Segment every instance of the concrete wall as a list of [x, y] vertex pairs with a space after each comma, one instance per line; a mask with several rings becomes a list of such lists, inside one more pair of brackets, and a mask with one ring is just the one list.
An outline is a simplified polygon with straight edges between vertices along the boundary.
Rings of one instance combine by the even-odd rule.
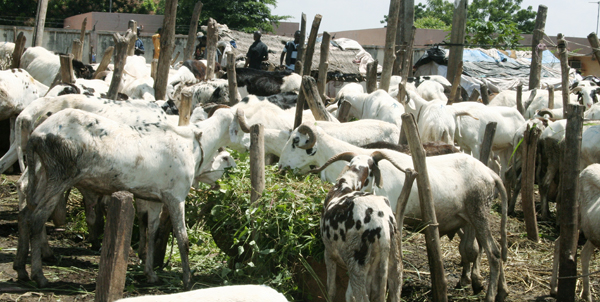
[[[72, 29], [65, 29], [45, 28], [42, 46], [51, 51], [63, 53], [71, 53], [72, 41], [79, 38], [80, 34], [80, 30]], [[83, 58], [83, 62], [87, 64], [91, 62], [90, 41], [94, 46], [94, 52], [96, 55], [96, 62], [99, 63], [106, 48], [114, 45], [113, 32], [103, 31], [86, 31], [84, 45]], [[0, 25], [0, 42], [14, 42], [15, 38], [15, 33], [23, 32], [27, 40], [26, 47], [32, 46], [33, 27], [20, 27], [4, 26]], [[153, 33], [141, 33], [141, 38], [145, 47], [145, 57], [147, 62], [150, 63], [153, 56], [153, 46], [151, 36]], [[182, 52], [177, 60], [183, 59], [183, 53], [187, 39], [187, 35], [176, 35], [175, 44], [175, 49], [173, 53], [173, 59], [178, 52]], [[124, 34], [124, 31], [119, 33]]]

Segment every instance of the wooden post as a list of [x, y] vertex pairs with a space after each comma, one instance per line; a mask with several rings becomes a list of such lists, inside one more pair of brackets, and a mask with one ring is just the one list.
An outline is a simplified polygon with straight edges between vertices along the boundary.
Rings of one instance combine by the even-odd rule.
[[302, 122], [302, 119], [305, 102], [305, 97], [304, 90], [300, 89], [296, 104], [295, 118], [294, 123], [294, 129], [298, 127]]
[[188, 32], [188, 36], [184, 52], [183, 62], [187, 60], [192, 59], [194, 52], [194, 45], [197, 38], [196, 38], [199, 19], [203, 4], [201, 1], [196, 2], [190, 22], [190, 26]]
[[229, 96], [230, 100], [229, 101], [229, 105], [232, 106], [236, 104], [240, 101], [237, 97], [237, 79], [235, 65], [235, 56], [231, 50], [227, 54], [227, 74], [228, 82]]
[[325, 90], [327, 81], [327, 74], [329, 63], [328, 64], [329, 50], [330, 41], [331, 35], [327, 32], [323, 32], [320, 53], [320, 60], [318, 78], [317, 85], [319, 93], [324, 100], [326, 96]]
[[[467, 0], [457, 0], [455, 3], [455, 7], [453, 17], [451, 35], [450, 41], [449, 54], [447, 74], [447, 78], [450, 83], [453, 83], [453, 88], [454, 90], [455, 77], [460, 77], [461, 73], [459, 70], [463, 68], [458, 66], [461, 64], [463, 60], [464, 43], [466, 30], [467, 10]], [[451, 98], [450, 102], [455, 100]]]
[[348, 101], [342, 100], [340, 105], [338, 108], [338, 121], [341, 123], [347, 122], [348, 120], [349, 112], [351, 108], [351, 104]]
[[[399, 16], [398, 20], [396, 38], [396, 54], [398, 55], [399, 50], [402, 45], [408, 45], [414, 38], [410, 30], [414, 27], [414, 0], [402, 0], [399, 11], [398, 16]], [[404, 62], [398, 56], [394, 65], [393, 75], [400, 75], [402, 72]], [[407, 76], [412, 76], [412, 68], [408, 70]], [[412, 49], [409, 55], [409, 62], [412, 62]]]
[[251, 193], [251, 202], [254, 203], [261, 197], [265, 187], [265, 172], [264, 149], [264, 126], [261, 124], [255, 124], [250, 127], [250, 137], [251, 141], [250, 146], [250, 162], [251, 184], [252, 188]]
[[[418, 174], [417, 172], [410, 168], [407, 168], [405, 174], [405, 180], [399, 197], [398, 198], [396, 207], [395, 211], [395, 215], [398, 228], [401, 232], [403, 225], [404, 215], [406, 207], [414, 181]], [[401, 248], [401, 241], [400, 246]]]
[[65, 55], [59, 55], [61, 67], [60, 71], [61, 77], [61, 82], [64, 83], [71, 84], [75, 83], [75, 79], [73, 71], [72, 60], [73, 60], [73, 56], [72, 54], [69, 54]]
[[108, 99], [117, 100], [118, 89], [120, 85], [123, 72], [126, 61], [127, 54], [127, 50], [130, 43], [128, 42], [136, 36], [132, 32], [128, 30], [125, 36], [121, 36], [118, 32], [113, 34], [114, 43], [116, 48], [116, 51], [114, 55], [114, 68], [113, 75], [107, 96]]
[[[83, 56], [83, 52], [85, 41], [85, 34], [87, 23], [87, 17], [83, 20], [81, 28], [80, 36], [79, 40], [81, 41], [80, 50], [78, 51], [82, 54], [80, 55]], [[82, 59], [77, 59], [77, 57], [74, 58], [82, 62]], [[90, 45], [91, 47], [91, 43], [89, 43]], [[90, 59], [90, 63], [92, 63], [91, 61]]]
[[417, 181], [423, 224], [426, 226], [424, 231], [426, 240], [428, 258], [431, 275], [433, 301], [447, 301], [447, 283], [443, 266], [439, 235], [439, 226], [436, 217], [434, 203], [430, 186], [426, 162], [425, 152], [421, 144], [413, 114], [402, 114], [402, 124], [405, 130], [412, 156], [414, 166], [417, 173]]
[[554, 109], [554, 87], [551, 85], [549, 85], [548, 88], [548, 93], [549, 97], [548, 106], [549, 109]]
[[474, 89], [471, 95], [468, 100], [470, 102], [477, 102], [480, 96], [480, 92], [478, 90]]
[[114, 46], [109, 46], [104, 52], [102, 59], [95, 72], [93, 78], [96, 79], [98, 74], [104, 71], [105, 71], [111, 60], [114, 50]]
[[[370, 94], [376, 90], [377, 90], [377, 74], [378, 60], [374, 60], [374, 61], [367, 64], [366, 83], [366, 92]], [[388, 86], [389, 88], [389, 84], [388, 82]]]
[[459, 88], [460, 86], [463, 63], [464, 62], [460, 61], [456, 69], [456, 75], [452, 77], [453, 81], [451, 81], [452, 85], [450, 96], [448, 100], [448, 105], [450, 105], [459, 101], [460, 97], [460, 93], [458, 93]]
[[170, 67], [170, 61], [174, 50], [175, 42], [175, 30], [176, 16], [178, 0], [166, 0], [164, 16], [160, 44], [161, 51], [160, 52], [156, 80], [154, 85], [155, 93], [155, 98], [158, 100], [164, 100], [165, 98], [168, 81], [168, 74]]
[[44, 29], [46, 19], [48, 0], [39, 0], [38, 3], [36, 15], [36, 24], [34, 28], [33, 38], [32, 42], [32, 46], [42, 46], [43, 41]]
[[[406, 97], [406, 92], [405, 90], [406, 80], [403, 76], [401, 83], [399, 84], [398, 91], [398, 100], [403, 107]], [[402, 125], [400, 131], [399, 140], [398, 144], [403, 145], [404, 145], [408, 144], [408, 140], [407, 140], [405, 127], [406, 126]], [[404, 70], [403, 73], [404, 75]]]
[[133, 56], [135, 53], [135, 43], [138, 37], [137, 34], [137, 21], [133, 20], [129, 20], [128, 25], [128, 29], [129, 31], [130, 29], [134, 36], [127, 42], [129, 42], [127, 50], [127, 56]]
[[569, 97], [569, 71], [568, 60], [567, 47], [567, 43], [563, 36], [560, 32], [557, 36], [557, 42], [558, 56], [560, 60], [561, 66], [561, 75], [562, 79], [561, 83], [562, 87], [563, 107], [563, 116], [566, 117], [568, 116], [568, 110], [569, 106], [568, 106], [570, 98]]
[[96, 280], [96, 289], [95, 302], [109, 302], [117, 300], [121, 298], [124, 290], [126, 277], [128, 258], [130, 247], [134, 216], [133, 197], [132, 193], [121, 191], [112, 194], [106, 217], [106, 224], [99, 266], [98, 276]]
[[158, 63], [158, 59], [152, 59], [151, 64], [151, 76], [156, 82], [156, 76]]
[[74, 39], [72, 43], [72, 49], [73, 59], [80, 61], [82, 61], [82, 45], [83, 45], [82, 41], [78, 39]]
[[189, 123], [190, 118], [192, 110], [192, 102], [193, 90], [189, 87], [187, 87], [182, 90], [181, 95], [181, 102], [179, 110], [179, 120], [178, 125], [181, 126], [187, 126]]
[[[416, 32], [416, 29], [413, 25], [410, 38], [411, 37], [408, 44], [404, 45], [403, 49], [402, 62], [403, 60], [401, 73], [402, 81], [401, 80], [402, 89], [399, 90], [398, 97], [399, 100], [404, 100], [406, 93], [405, 89], [407, 80], [412, 68], [411, 60], [412, 56], [411, 56], [414, 39], [414, 36]], [[401, 101], [402, 105], [404, 103]], [[402, 138], [402, 133], [401, 136]]]
[[305, 99], [308, 105], [314, 116], [315, 120], [330, 121], [337, 121], [326, 109], [321, 100], [314, 78], [307, 76], [303, 76], [301, 87], [304, 93]]
[[516, 93], [517, 109], [521, 115], [524, 115], [525, 111], [522, 100], [522, 90], [523, 86], [522, 84], [518, 84], [517, 88]]
[[487, 166], [490, 156], [497, 125], [497, 122], [491, 122], [487, 124], [485, 129], [484, 136], [481, 147], [480, 157], [479, 159], [483, 164]]
[[388, 20], [386, 30], [386, 38], [385, 42], [383, 67], [380, 82], [379, 88], [388, 91], [391, 77], [396, 58], [395, 53], [395, 48], [397, 32], [398, 22], [398, 16], [400, 9], [401, 4], [402, 0], [391, 0], [389, 7]]
[[[542, 55], [543, 49], [537, 46], [541, 45], [543, 39], [545, 27], [547, 12], [548, 8], [544, 5], [539, 5], [536, 20], [532, 37], [532, 57], [530, 70], [529, 85], [529, 91], [535, 88], [539, 88], [540, 82], [540, 77], [542, 65]], [[567, 85], [562, 87], [568, 87]]]
[[209, 80], [213, 79], [215, 71], [215, 64], [216, 60], [215, 56], [216, 50], [216, 46], [218, 39], [218, 34], [216, 28], [217, 22], [213, 18], [209, 18], [207, 29], [207, 44], [206, 48], [207, 68], [206, 79]]
[[303, 71], [302, 75], [311, 75], [312, 61], [314, 52], [314, 48], [320, 24], [322, 17], [319, 13], [314, 18], [309, 37], [305, 53], [303, 59], [304, 59], [304, 63]]
[[594, 33], [590, 33], [587, 37], [590, 45], [593, 51], [593, 54], [597, 62], [600, 64], [600, 42], [596, 34]]
[[306, 18], [306, 14], [302, 12], [301, 19], [301, 24], [300, 22], [301, 27], [300, 42], [297, 48], [297, 60], [295, 64], [295, 72], [299, 74], [299, 75], [303, 75], [304, 50], [305, 49], [306, 29], [306, 25], [307, 23]]
[[522, 156], [524, 162], [522, 170], [521, 191], [522, 205], [527, 234], [528, 239], [535, 242], [539, 242], [537, 220], [534, 201], [534, 190], [535, 164], [538, 140], [541, 134], [541, 130], [537, 127], [530, 129], [529, 124], [524, 134], [523, 143], [521, 144]]
[[12, 55], [12, 59], [11, 68], [19, 68], [20, 66], [20, 60], [25, 48], [26, 38], [23, 32], [20, 32], [17, 37], [16, 39], [17, 39], [15, 43], [15, 48]]
[[489, 97], [488, 88], [486, 83], [483, 83], [480, 87], [482, 101], [484, 105], [488, 105], [489, 103]]
[[13, 43], [17, 43], [17, 30], [16, 26], [13, 26]]
[[578, 237], [578, 214], [579, 212], [577, 200], [578, 196], [578, 183], [581, 145], [583, 122], [583, 114], [585, 106], [574, 104], [569, 104], [566, 129], [564, 155], [562, 162], [561, 175], [561, 201], [558, 205], [560, 232], [559, 259], [559, 273], [557, 301], [574, 301], [577, 278], [560, 279], [564, 277], [577, 276], [576, 252]]

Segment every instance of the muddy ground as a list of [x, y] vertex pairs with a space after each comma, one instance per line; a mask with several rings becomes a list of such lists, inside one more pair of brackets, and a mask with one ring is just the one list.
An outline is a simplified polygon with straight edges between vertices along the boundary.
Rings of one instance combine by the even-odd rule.
[[[90, 245], [83, 240], [83, 236], [77, 233], [77, 226], [70, 225], [60, 228], [54, 228], [49, 222], [48, 231], [51, 245], [57, 258], [52, 261], [44, 261], [44, 271], [50, 282], [49, 288], [38, 290], [33, 282], [19, 282], [12, 267], [17, 245], [17, 219], [18, 201], [15, 184], [19, 175], [2, 175], [0, 182], [0, 301], [93, 301], [100, 253], [89, 249]], [[509, 219], [509, 259], [505, 266], [505, 271], [510, 292], [507, 301], [555, 301], [548, 295], [552, 261], [553, 240], [558, 235], [555, 225], [547, 223], [540, 223], [541, 243], [534, 243], [525, 239], [525, 229], [520, 208], [516, 216]], [[431, 301], [430, 282], [423, 234], [406, 232], [403, 242], [404, 254], [404, 283], [402, 295], [404, 301]], [[176, 280], [155, 285], [146, 283], [139, 260], [132, 249], [130, 254], [125, 296], [131, 296], [179, 291], [177, 285], [182, 272], [177, 267], [161, 272], [159, 276], [165, 280]], [[479, 295], [472, 295], [471, 289], [454, 289], [460, 277], [460, 261], [457, 248], [458, 240], [449, 241], [448, 238], [442, 238], [443, 259], [448, 281], [449, 301], [481, 301], [485, 292]], [[600, 287], [597, 274], [591, 278], [595, 300], [599, 298]], [[497, 206], [491, 213], [494, 231], [499, 229], [499, 216]], [[598, 271], [600, 263], [595, 256], [589, 271]], [[195, 288], [201, 288], [207, 285], [195, 274]], [[486, 256], [482, 262], [483, 275], [487, 277], [488, 272]], [[578, 282], [578, 293], [581, 289], [581, 282]]]

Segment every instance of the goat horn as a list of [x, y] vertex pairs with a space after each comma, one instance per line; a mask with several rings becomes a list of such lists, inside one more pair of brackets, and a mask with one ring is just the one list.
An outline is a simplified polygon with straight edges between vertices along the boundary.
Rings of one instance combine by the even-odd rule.
[[243, 109], [239, 108], [238, 108], [236, 112], [237, 120], [242, 131], [246, 133], [250, 133], [250, 126], [247, 124]]
[[539, 110], [537, 114], [542, 117], [547, 114], [551, 117], [549, 118], [554, 118], [554, 116], [552, 112], [551, 113], [550, 109], [547, 108]]
[[324, 163], [321, 167], [310, 170], [308, 173], [319, 173], [329, 166], [330, 165], [338, 161], [342, 160], [350, 162], [349, 161], [353, 158], [359, 154], [357, 154], [351, 151], [346, 151], [348, 152], [343, 152], [333, 156], [328, 161]]
[[298, 146], [298, 148], [305, 149], [309, 149], [313, 147], [315, 145], [316, 141], [316, 136], [314, 132], [312, 127], [304, 124], [298, 127], [298, 132], [309, 136], [309, 139], [307, 143], [303, 146]]
[[398, 169], [403, 172], [406, 173], [406, 170], [399, 166], [399, 164], [397, 163], [385, 153], [380, 151], [374, 151], [371, 155], [371, 156], [375, 162], [376, 163], [378, 163], [380, 160], [385, 159], [387, 160]]

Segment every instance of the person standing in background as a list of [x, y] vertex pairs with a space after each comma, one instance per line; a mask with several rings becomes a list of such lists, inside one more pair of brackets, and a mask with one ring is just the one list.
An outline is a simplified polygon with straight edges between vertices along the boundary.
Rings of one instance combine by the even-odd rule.
[[140, 56], [144, 56], [145, 52], [144, 46], [142, 41], [140, 37], [141, 29], [138, 25], [137, 30], [137, 39], [135, 43], [135, 45], [134, 54]]
[[255, 69], [261, 69], [261, 63], [268, 60], [268, 47], [260, 40], [262, 35], [259, 31], [254, 31], [254, 43], [250, 47], [246, 55], [246, 62], [244, 67], [247, 67]]
[[[281, 54], [280, 61], [280, 65], [284, 66], [288, 69], [294, 71], [295, 69], [295, 64], [297, 60], [298, 50], [297, 50], [300, 43], [301, 30], [297, 30], [294, 34], [294, 41], [288, 41], [285, 45]], [[285, 66], [283, 64], [285, 58]]]

